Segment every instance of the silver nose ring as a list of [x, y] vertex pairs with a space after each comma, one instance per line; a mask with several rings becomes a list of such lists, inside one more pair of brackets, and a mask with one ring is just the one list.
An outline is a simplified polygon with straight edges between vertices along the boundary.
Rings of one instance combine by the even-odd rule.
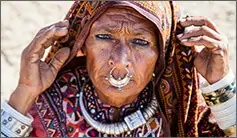
[[130, 75], [130, 73], [128, 69], [126, 67], [125, 69], [127, 72], [126, 76], [123, 78], [119, 77], [118, 79], [115, 79], [112, 74], [113, 72], [116, 68], [117, 67], [113, 67], [110, 72], [109, 75], [109, 77], [104, 78], [109, 81], [112, 86], [117, 87], [120, 92], [122, 89], [122, 87], [126, 86], [129, 82], [132, 77], [132, 75]]

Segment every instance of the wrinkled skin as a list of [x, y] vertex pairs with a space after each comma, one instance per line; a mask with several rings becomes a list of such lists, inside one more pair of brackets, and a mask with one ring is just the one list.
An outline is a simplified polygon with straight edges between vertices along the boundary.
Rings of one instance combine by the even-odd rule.
[[[88, 67], [89, 74], [95, 86], [100, 99], [107, 103], [118, 107], [122, 104], [128, 103], [132, 101], [146, 85], [150, 81], [156, 60], [159, 55], [157, 48], [157, 44], [155, 35], [156, 29], [152, 23], [130, 8], [123, 8], [125, 9], [117, 8], [107, 10], [93, 25], [85, 44], [84, 51], [87, 57]], [[68, 21], [54, 23], [53, 24], [40, 30], [30, 44], [26, 47], [22, 53], [21, 62], [20, 76], [18, 85], [11, 95], [8, 103], [14, 108], [22, 114], [26, 114], [33, 104], [35, 99], [51, 85], [54, 81], [58, 72], [68, 58], [70, 53], [70, 49], [65, 47], [59, 50], [49, 64], [41, 60], [46, 48], [50, 46], [55, 40], [67, 36], [69, 24]], [[204, 46], [203, 49], [196, 53], [195, 57], [194, 64], [198, 72], [211, 84], [216, 82], [223, 78], [229, 71], [228, 58], [228, 52], [227, 48], [228, 42], [226, 36], [221, 33], [213, 23], [209, 19], [202, 17], [191, 17], [180, 19], [180, 24], [185, 28], [193, 25], [193, 28], [177, 36], [183, 45], [190, 47], [195, 47]], [[112, 66], [117, 66], [113, 74], [115, 78], [124, 76], [125, 72], [124, 67], [127, 67], [133, 76], [132, 81], [119, 92], [105, 80]], [[96, 37], [99, 34], [110, 34], [113, 39], [108, 39], [107, 35], [100, 35]], [[146, 40], [149, 42], [149, 46], [144, 46]], [[116, 27], [115, 31], [108, 31], [112, 29]], [[102, 27], [107, 26], [107, 30]], [[136, 28], [144, 28], [142, 30]]]
[[[180, 24], [184, 27], [186, 31], [182, 34], [181, 34], [176, 37], [180, 40], [183, 45], [197, 49], [195, 56], [194, 64], [198, 72], [211, 84], [212, 84], [218, 81], [222, 78], [229, 72], [228, 53], [228, 41], [227, 37], [220, 32], [220, 31], [212, 21], [205, 17], [193, 16], [189, 16], [191, 17], [187, 17], [180, 20]], [[191, 26], [194, 26], [190, 29], [186, 29]]]
[[[155, 25], [136, 12], [136, 11], [130, 8], [120, 7], [115, 8], [110, 8], [98, 19], [94, 22], [92, 26], [88, 37], [85, 43], [85, 48], [87, 60], [87, 66], [88, 72], [97, 92], [100, 99], [104, 102], [114, 106], [119, 107], [124, 104], [132, 102], [138, 95], [151, 79], [152, 75], [158, 56], [156, 29]], [[127, 73], [126, 68], [127, 68], [132, 76], [130, 82], [119, 91], [117, 87], [112, 86], [105, 78], [108, 77], [110, 70], [114, 67], [116, 67], [112, 74], [116, 79], [120, 78], [124, 78]], [[147, 43], [145, 45], [142, 43]]]

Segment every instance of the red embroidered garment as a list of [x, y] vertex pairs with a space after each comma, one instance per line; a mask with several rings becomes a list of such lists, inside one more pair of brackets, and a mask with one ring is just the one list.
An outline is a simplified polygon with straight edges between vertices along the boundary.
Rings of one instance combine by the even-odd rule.
[[[158, 37], [161, 47], [159, 47], [160, 56], [156, 68], [157, 74], [154, 84], [153, 89], [148, 88], [147, 93], [145, 90], [141, 93], [141, 97], [145, 95], [145, 98], [140, 98], [123, 108], [120, 117], [122, 118], [132, 112], [137, 108], [141, 108], [140, 104], [146, 105], [149, 104], [149, 91], [155, 92], [157, 98], [160, 105], [157, 113], [152, 120], [140, 128], [138, 128], [129, 134], [122, 134], [121, 137], [132, 136], [176, 136], [180, 137], [189, 136], [224, 136], [223, 132], [217, 125], [211, 115], [210, 110], [204, 101], [199, 89], [199, 82], [197, 73], [193, 65], [193, 50], [188, 47], [182, 46], [175, 37], [175, 34], [182, 32], [182, 28], [177, 25], [177, 20], [180, 16], [179, 8], [173, 2], [165, 1], [75, 1], [75, 2], [66, 17], [71, 24], [69, 32], [69, 40], [63, 43], [57, 42], [52, 48], [46, 60], [48, 63], [51, 58], [58, 49], [66, 46], [71, 48], [71, 55], [64, 67], [62, 68], [52, 86], [48, 89], [36, 99], [35, 104], [30, 112], [34, 118], [33, 126], [34, 130], [31, 135], [36, 136], [65, 137], [63, 136], [107, 136], [100, 133], [88, 125], [83, 116], [78, 105], [77, 96], [82, 89], [83, 78], [88, 80], [87, 73], [85, 69], [85, 57], [76, 58], [75, 55], [82, 46], [92, 23], [110, 6], [122, 5], [132, 7], [155, 24], [160, 32]], [[87, 110], [93, 118], [99, 121], [110, 121], [110, 112], [113, 112], [114, 108], [110, 106], [100, 105], [97, 97], [93, 92], [93, 84], [88, 84], [88, 92], [83, 96], [86, 96], [84, 103], [87, 103]], [[97, 111], [92, 111], [93, 108]]]
[[[54, 86], [47, 90], [46, 94], [37, 99], [35, 107], [40, 113], [40, 115], [43, 120], [43, 126], [47, 128], [46, 134], [52, 136], [58, 136], [57, 131], [61, 131], [64, 135], [71, 137], [105, 137], [109, 136], [118, 137], [133, 137], [150, 136], [155, 137], [164, 135], [161, 129], [160, 120], [160, 115], [158, 111], [155, 116], [155, 117], [150, 119], [145, 125], [134, 130], [129, 133], [123, 133], [119, 135], [109, 135], [101, 133], [97, 131], [87, 123], [83, 116], [80, 109], [79, 102], [79, 95], [82, 87], [85, 94], [83, 98], [84, 98], [84, 103], [86, 106], [87, 111], [88, 111], [94, 120], [104, 123], [113, 123], [112, 120], [114, 120], [112, 116], [116, 108], [106, 104], [102, 103], [98, 98], [96, 94], [93, 90], [93, 86], [91, 82], [87, 82], [89, 79], [85, 68], [78, 67], [72, 70], [65, 71], [58, 79], [54, 84]], [[149, 96], [148, 87], [146, 87], [136, 100], [130, 104], [124, 105], [120, 108], [120, 117], [118, 121], [122, 121], [125, 116], [136, 111], [138, 109], [143, 109], [151, 99], [151, 95]], [[39, 136], [46, 135], [40, 131], [37, 131], [39, 124], [35, 124], [35, 135]], [[60, 127], [55, 131], [52, 130], [56, 128], [55, 126], [60, 124], [60, 122], [64, 122], [62, 129]], [[49, 114], [46, 112], [50, 111], [55, 111], [56, 109], [58, 114], [52, 115], [55, 113]], [[62, 104], [56, 104], [60, 102]], [[50, 105], [56, 105], [54, 107]], [[84, 88], [81, 86], [84, 85]], [[61, 97], [57, 95], [63, 96]], [[60, 115], [60, 117], [56, 116]]]

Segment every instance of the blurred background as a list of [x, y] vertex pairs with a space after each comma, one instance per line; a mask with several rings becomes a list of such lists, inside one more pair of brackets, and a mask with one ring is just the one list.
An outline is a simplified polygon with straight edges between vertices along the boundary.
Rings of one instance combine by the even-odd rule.
[[[8, 99], [11, 93], [15, 88], [18, 82], [19, 74], [19, 69], [21, 52], [31, 41], [39, 30], [44, 27], [54, 23], [60, 20], [63, 20], [67, 12], [74, 1], [18, 1], [1, 1], [1, 99]], [[228, 37], [229, 43], [229, 59], [232, 70], [236, 75], [236, 1], [177, 1], [180, 5], [183, 12], [183, 16], [187, 15], [185, 14], [196, 16], [205, 16], [213, 20], [220, 30]]]

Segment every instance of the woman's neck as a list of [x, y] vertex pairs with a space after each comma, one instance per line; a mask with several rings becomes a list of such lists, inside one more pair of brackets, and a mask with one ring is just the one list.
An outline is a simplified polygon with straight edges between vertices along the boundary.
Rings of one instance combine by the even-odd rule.
[[100, 97], [99, 98], [99, 94], [95, 89], [91, 81], [89, 81], [85, 86], [83, 91], [84, 91], [85, 96], [84, 101], [87, 112], [90, 113], [91, 117], [97, 121], [104, 123], [110, 123], [123, 121], [124, 117], [125, 117], [130, 114], [135, 112], [139, 109], [143, 110], [143, 108], [147, 106], [151, 99], [151, 92], [148, 85], [140, 94], [129, 101], [131, 99], [122, 100], [120, 101], [120, 105], [114, 106], [116, 104], [114, 104], [107, 102], [112, 100], [110, 98], [104, 99]]

